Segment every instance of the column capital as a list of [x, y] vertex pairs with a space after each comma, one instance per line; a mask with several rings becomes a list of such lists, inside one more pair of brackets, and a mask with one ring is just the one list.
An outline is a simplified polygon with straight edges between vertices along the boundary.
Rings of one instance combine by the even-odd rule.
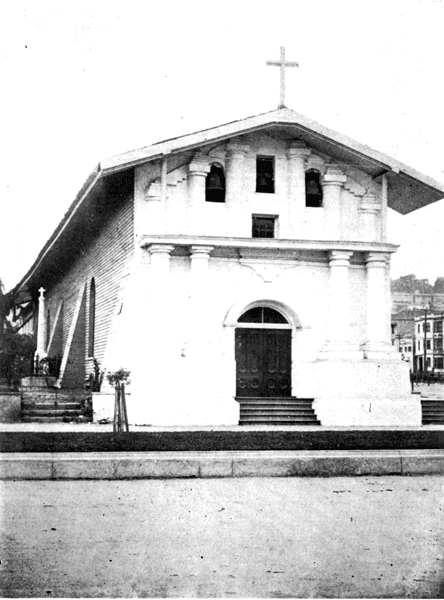
[[226, 156], [229, 158], [236, 157], [243, 158], [249, 150], [249, 145], [240, 141], [234, 140], [227, 143], [226, 148]]
[[211, 168], [210, 166], [208, 157], [204, 156], [198, 151], [194, 156], [192, 160], [189, 164], [189, 174], [196, 176], [205, 176], [209, 173]]
[[165, 254], [169, 256], [174, 249], [175, 247], [174, 245], [166, 244], [151, 244], [147, 249], [150, 255], [155, 255], [153, 254], [162, 255], [166, 255]]
[[375, 214], [381, 211], [382, 207], [375, 196], [371, 193], [366, 193], [362, 198], [359, 210], [364, 213], [371, 213]]
[[40, 287], [38, 291], [40, 294], [39, 296], [39, 300], [44, 300], [44, 293], [46, 290], [42, 287]]
[[347, 177], [339, 167], [335, 166], [329, 166], [323, 178], [323, 185], [330, 185], [342, 187], [347, 181]]
[[351, 257], [354, 253], [352, 251], [340, 250], [330, 250], [329, 253], [329, 262], [330, 266], [349, 266]]
[[311, 153], [311, 149], [306, 146], [304, 142], [297, 140], [291, 142], [287, 151], [287, 155], [288, 159], [295, 158], [301, 158], [306, 159]]
[[369, 252], [366, 254], [365, 261], [368, 268], [385, 268], [387, 265], [388, 254], [381, 252]]
[[154, 181], [146, 188], [145, 193], [145, 200], [150, 201], [160, 201], [161, 199], [161, 185], [160, 181]]
[[214, 248], [213, 246], [197, 245], [192, 245], [190, 249], [190, 255], [192, 259], [199, 258], [208, 258], [211, 252]]

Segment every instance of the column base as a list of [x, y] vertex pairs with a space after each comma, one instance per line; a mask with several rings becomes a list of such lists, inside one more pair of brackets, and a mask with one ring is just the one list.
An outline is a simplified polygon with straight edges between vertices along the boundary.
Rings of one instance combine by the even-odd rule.
[[349, 361], [343, 360], [319, 361], [314, 364], [313, 377], [317, 385], [313, 407], [323, 426], [421, 426], [421, 405], [420, 396], [411, 394], [408, 364], [402, 361], [372, 360]]
[[410, 398], [403, 397], [387, 400], [380, 398], [354, 398], [334, 397], [315, 399], [313, 407], [322, 426], [331, 427], [339, 426], [344, 427], [420, 427], [422, 423], [422, 415], [420, 397], [412, 394]]
[[399, 361], [400, 359], [399, 352], [390, 344], [382, 342], [378, 343], [371, 342], [369, 343], [363, 344], [361, 348], [363, 352], [364, 358], [368, 359], [383, 360]]
[[363, 352], [357, 344], [352, 344], [344, 342], [328, 342], [320, 350], [318, 358], [320, 360], [358, 360], [364, 358]]

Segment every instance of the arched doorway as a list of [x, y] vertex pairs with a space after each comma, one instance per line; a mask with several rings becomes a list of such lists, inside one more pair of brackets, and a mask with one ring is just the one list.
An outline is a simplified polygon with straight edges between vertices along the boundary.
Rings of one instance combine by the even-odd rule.
[[276, 309], [266, 306], [257, 306], [246, 311], [238, 318], [235, 334], [236, 386], [236, 397], [291, 397], [291, 362], [292, 328], [287, 319]]

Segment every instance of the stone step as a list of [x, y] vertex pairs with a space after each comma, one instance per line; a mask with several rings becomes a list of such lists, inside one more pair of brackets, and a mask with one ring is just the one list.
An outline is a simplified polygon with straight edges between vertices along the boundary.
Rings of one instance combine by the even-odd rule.
[[63, 402], [65, 401], [57, 402], [32, 402], [28, 401], [24, 402], [22, 400], [22, 409], [29, 410], [47, 410], [53, 408], [58, 408], [75, 409], [80, 408], [80, 402]]
[[422, 398], [421, 400], [421, 404], [425, 405], [440, 404], [444, 405], [444, 399], [440, 398]]
[[247, 420], [245, 421], [240, 421], [238, 425], [245, 425], [245, 426], [249, 425], [253, 426], [258, 425], [262, 425], [266, 426], [271, 424], [275, 426], [288, 425], [288, 426], [292, 425], [307, 426], [319, 426], [322, 424], [318, 421], [308, 421], [294, 422], [293, 420], [289, 421], [282, 421], [274, 420], [271, 422], [268, 420], [261, 421], [259, 420]]
[[289, 402], [293, 404], [298, 404], [307, 403], [311, 404], [313, 402], [313, 398], [296, 398], [293, 396], [285, 396], [281, 397], [269, 396], [238, 396], [236, 399], [237, 401], [242, 403], [247, 402], [270, 402], [280, 404]]
[[73, 403], [80, 404], [83, 399], [76, 397], [67, 397], [53, 396], [49, 397], [43, 396], [23, 397], [22, 395], [22, 404], [50, 404]]
[[307, 418], [316, 417], [314, 411], [298, 411], [278, 410], [274, 409], [270, 410], [251, 410], [241, 409], [240, 414], [240, 418], [259, 417], [264, 418], [270, 416], [279, 416], [287, 418]]
[[300, 417], [288, 416], [283, 415], [261, 416], [262, 415], [253, 416], [249, 415], [248, 417], [242, 418], [240, 420], [240, 424], [244, 424], [247, 422], [254, 424], [256, 424], [260, 422], [265, 423], [273, 424], [278, 421], [288, 423], [302, 423], [309, 422], [318, 421], [315, 415], [308, 417], [304, 416]]
[[260, 408], [269, 406], [279, 408], [302, 409], [312, 408], [312, 403], [310, 402], [303, 403], [285, 402], [278, 402], [280, 403], [274, 402], [264, 401], [258, 402], [254, 401], [246, 402], [241, 401], [239, 403], [241, 407], [256, 407]]
[[294, 405], [288, 404], [286, 405], [266, 403], [260, 404], [253, 403], [249, 404], [245, 404], [241, 403], [240, 409], [257, 410], [280, 410], [299, 411], [314, 410], [310, 405]]
[[85, 393], [77, 392], [69, 392], [65, 390], [51, 390], [47, 389], [43, 390], [42, 389], [36, 390], [24, 390], [22, 387], [21, 393], [24, 398], [31, 398], [35, 396], [47, 396], [48, 398], [51, 396], [59, 396], [62, 398], [81, 398], [87, 395]]
[[50, 408], [52, 409], [47, 409], [33, 410], [35, 409], [22, 410], [22, 416], [37, 416], [35, 417], [44, 416], [70, 416], [74, 415], [74, 416], [83, 414], [81, 410], [77, 408], [72, 409], [58, 408]]
[[60, 423], [69, 422], [86, 423], [90, 421], [84, 416], [79, 416], [59, 417], [61, 416], [53, 417], [55, 416], [48, 417], [38, 416], [40, 417], [32, 416], [26, 416], [22, 418], [22, 422], [27, 423]]

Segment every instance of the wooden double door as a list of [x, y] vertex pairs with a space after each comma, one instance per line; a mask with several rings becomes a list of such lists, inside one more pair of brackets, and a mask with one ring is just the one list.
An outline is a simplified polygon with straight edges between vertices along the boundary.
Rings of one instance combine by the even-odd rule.
[[237, 328], [235, 335], [236, 383], [236, 396], [241, 397], [291, 397], [291, 329], [285, 329]]

